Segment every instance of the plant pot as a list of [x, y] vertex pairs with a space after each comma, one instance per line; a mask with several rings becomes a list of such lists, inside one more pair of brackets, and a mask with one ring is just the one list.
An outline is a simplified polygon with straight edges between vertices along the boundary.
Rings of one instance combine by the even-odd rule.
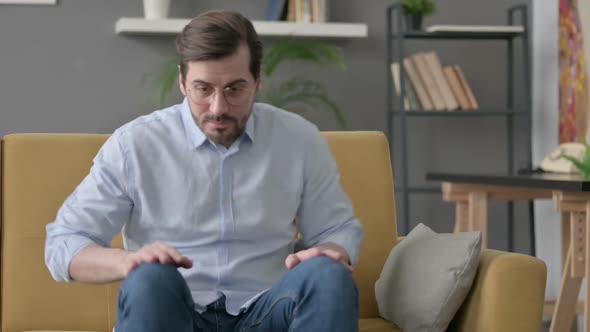
[[408, 31], [417, 30], [421, 30], [422, 28], [422, 24], [423, 16], [419, 14], [406, 14], [405, 17], [406, 28]]
[[168, 17], [169, 8], [170, 4], [170, 0], [143, 0], [144, 14], [146, 19], [163, 19]]

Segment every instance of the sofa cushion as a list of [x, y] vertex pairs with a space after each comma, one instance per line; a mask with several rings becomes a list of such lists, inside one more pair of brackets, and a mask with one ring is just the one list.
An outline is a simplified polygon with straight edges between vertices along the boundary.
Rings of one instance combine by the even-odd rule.
[[404, 331], [425, 332], [444, 332], [462, 303], [470, 288], [477, 270], [481, 245], [481, 236], [480, 232], [468, 233], [438, 234], [423, 224], [419, 224], [391, 251], [380, 276], [375, 285], [376, 297], [380, 314], [384, 318], [395, 323]]

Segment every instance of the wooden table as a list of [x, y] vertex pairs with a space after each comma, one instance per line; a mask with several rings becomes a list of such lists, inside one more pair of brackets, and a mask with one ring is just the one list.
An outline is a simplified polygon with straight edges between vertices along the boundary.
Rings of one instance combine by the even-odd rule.
[[[499, 174], [427, 173], [426, 180], [442, 181], [443, 200], [456, 203], [455, 232], [468, 231], [482, 231], [482, 247], [487, 247], [487, 207], [490, 200], [510, 201], [519, 200], [553, 199], [562, 217], [562, 245], [563, 271], [559, 294], [553, 313], [550, 332], [561, 332], [570, 330], [575, 317], [578, 296], [583, 278], [590, 280], [590, 260], [590, 181], [578, 175], [568, 174], [533, 173], [516, 175]], [[590, 288], [587, 285], [584, 296], [584, 332], [590, 332]]]

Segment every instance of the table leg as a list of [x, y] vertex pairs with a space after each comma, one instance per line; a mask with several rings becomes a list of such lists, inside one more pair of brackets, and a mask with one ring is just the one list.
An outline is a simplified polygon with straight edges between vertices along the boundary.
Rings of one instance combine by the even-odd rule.
[[569, 248], [570, 244], [571, 234], [571, 221], [570, 212], [561, 212], [561, 242], [562, 246], [561, 251], [562, 256], [561, 267], [562, 271], [565, 269], [566, 261]]
[[456, 204], [456, 210], [454, 231], [455, 233], [460, 232], [465, 232], [469, 230], [468, 213], [468, 206], [467, 202], [463, 201], [457, 201]]
[[470, 192], [468, 195], [468, 209], [469, 231], [480, 231], [482, 235], [482, 244], [481, 248], [487, 248], [487, 193], [483, 192]]
[[581, 276], [574, 276], [571, 274], [572, 256], [572, 248], [570, 245], [565, 263], [565, 266], [563, 271], [559, 295], [553, 315], [550, 328], [550, 332], [559, 332], [568, 331], [571, 327], [575, 317], [575, 308], [583, 277]]
[[585, 271], [586, 285], [584, 297], [584, 328], [585, 332], [590, 332], [590, 288], [588, 282], [590, 279], [590, 267], [588, 263], [590, 260], [590, 236], [589, 232], [590, 228], [590, 202], [586, 202], [585, 216], [585, 227], [584, 231], [585, 235]]
[[[566, 262], [569, 248], [571, 244], [571, 239], [572, 235], [571, 228], [572, 230], [573, 218], [570, 212], [561, 212], [561, 237], [562, 241], [561, 242], [562, 246], [561, 251], [562, 257], [561, 266], [562, 274], [566, 267]], [[572, 324], [570, 332], [577, 332], [577, 324]], [[574, 314], [574, 321], [576, 321], [577, 314]], [[576, 308], [576, 313], [580, 310]]]

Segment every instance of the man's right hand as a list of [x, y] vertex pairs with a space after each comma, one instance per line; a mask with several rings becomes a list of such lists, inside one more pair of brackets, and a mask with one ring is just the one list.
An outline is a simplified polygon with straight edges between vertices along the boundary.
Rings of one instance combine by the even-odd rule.
[[193, 264], [190, 259], [182, 255], [173, 247], [164, 243], [157, 242], [145, 246], [136, 251], [128, 251], [117, 248], [107, 248], [94, 244], [92, 244], [80, 250], [73, 258], [69, 267], [69, 274], [72, 279], [80, 282], [95, 283], [103, 283], [117, 281], [125, 279], [130, 272], [142, 263], [154, 262], [152, 263], [171, 264], [185, 268], [190, 268]]
[[150, 263], [171, 264], [185, 268], [191, 268], [193, 264], [191, 260], [181, 254], [173, 247], [167, 244], [160, 242], [156, 242], [151, 244], [143, 246], [142, 248], [134, 252], [128, 251], [123, 257], [122, 267], [124, 278], [134, 269], [142, 263]]

